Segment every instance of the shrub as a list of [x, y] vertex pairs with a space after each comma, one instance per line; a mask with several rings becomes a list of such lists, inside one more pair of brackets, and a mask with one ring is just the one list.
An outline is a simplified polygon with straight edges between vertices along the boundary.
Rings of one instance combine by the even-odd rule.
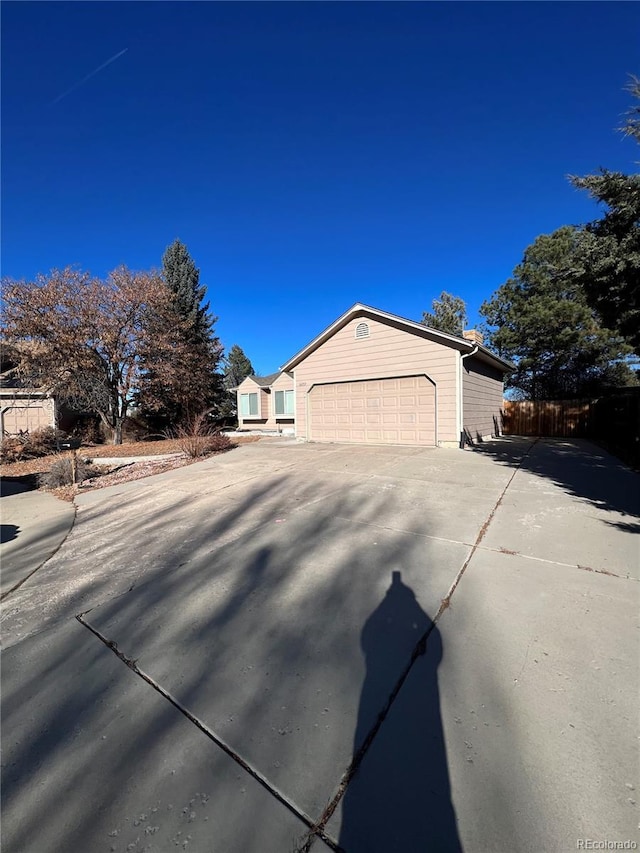
[[12, 462], [45, 456], [57, 452], [57, 443], [65, 434], [50, 427], [46, 427], [32, 432], [2, 438], [1, 456], [2, 462]]
[[56, 452], [57, 448], [57, 440], [64, 435], [50, 427], [46, 427], [34, 431], [27, 434], [25, 444], [25, 455], [32, 458], [43, 456]]
[[210, 436], [209, 452], [218, 452], [230, 449], [235, 445], [232, 442], [229, 437], [219, 432], [216, 432]]
[[229, 449], [233, 446], [228, 437], [218, 432], [214, 426], [210, 423], [207, 412], [203, 412], [189, 419], [168, 433], [168, 437], [176, 439], [180, 450], [193, 459], [215, 452]]
[[24, 444], [19, 437], [13, 436], [3, 437], [0, 449], [0, 461], [3, 463], [10, 463], [19, 461], [23, 458]]
[[[54, 461], [49, 471], [39, 476], [39, 484], [46, 488], [51, 489], [74, 484], [74, 455], [70, 454], [61, 457]], [[80, 457], [75, 457], [75, 482], [79, 483], [97, 474], [98, 470], [87, 460]]]

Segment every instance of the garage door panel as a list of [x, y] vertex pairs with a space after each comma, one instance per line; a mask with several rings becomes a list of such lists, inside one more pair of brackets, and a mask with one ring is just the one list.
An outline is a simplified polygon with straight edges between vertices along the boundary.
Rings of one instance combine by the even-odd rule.
[[364, 443], [416, 444], [435, 445], [435, 388], [424, 376], [394, 378], [330, 384], [314, 386], [309, 393], [310, 439], [318, 441], [342, 441]]
[[2, 414], [2, 429], [6, 434], [15, 435], [22, 433], [32, 432], [50, 426], [50, 421], [49, 414], [44, 406], [36, 404], [22, 405], [18, 405], [9, 406]]

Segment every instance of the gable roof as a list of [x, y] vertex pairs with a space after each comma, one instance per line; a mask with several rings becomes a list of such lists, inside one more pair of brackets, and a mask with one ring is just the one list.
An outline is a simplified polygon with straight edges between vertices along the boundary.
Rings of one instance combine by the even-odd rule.
[[498, 356], [482, 345], [476, 344], [464, 338], [445, 333], [422, 324], [360, 303], [355, 303], [351, 308], [336, 320], [282, 366], [281, 371], [290, 371], [305, 358], [354, 318], [361, 316], [369, 317], [400, 328], [411, 333], [416, 334], [447, 346], [457, 349], [467, 355], [476, 349], [479, 357], [506, 373], [514, 370], [514, 365]]
[[277, 371], [277, 372], [270, 374], [266, 376], [258, 376], [254, 375], [248, 378], [253, 379], [256, 383], [262, 387], [269, 387], [278, 377], [282, 371]]
[[[260, 387], [265, 388], [269, 388], [284, 371], [280, 370], [276, 372], [265, 376], [251, 375], [244, 378], [243, 383], [248, 379], [252, 381]], [[242, 383], [240, 385], [230, 389], [231, 390], [237, 390]]]

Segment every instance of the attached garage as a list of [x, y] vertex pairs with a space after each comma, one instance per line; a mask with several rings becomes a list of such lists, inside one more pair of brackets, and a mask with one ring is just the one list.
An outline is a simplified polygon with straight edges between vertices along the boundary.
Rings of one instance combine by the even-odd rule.
[[473, 330], [460, 337], [357, 303], [282, 366], [281, 370], [293, 379], [293, 402], [296, 437], [302, 440], [352, 443], [458, 447], [469, 441], [481, 440], [499, 431], [504, 375], [513, 367], [483, 346], [481, 337]]
[[1, 416], [2, 435], [17, 435], [21, 433], [30, 433], [48, 427], [55, 427], [55, 411], [53, 398], [44, 399], [3, 401]]
[[425, 377], [420, 375], [345, 382], [315, 384], [308, 394], [309, 439], [313, 441], [328, 441], [407, 445], [435, 445], [435, 385]]

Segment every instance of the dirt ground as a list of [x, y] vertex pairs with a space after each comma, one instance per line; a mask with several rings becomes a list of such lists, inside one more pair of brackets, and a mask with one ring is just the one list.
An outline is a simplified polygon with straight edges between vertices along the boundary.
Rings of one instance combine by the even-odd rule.
[[[127, 443], [120, 445], [95, 445], [81, 447], [77, 452], [79, 456], [98, 460], [102, 458], [122, 458], [123, 467], [110, 465], [101, 476], [86, 481], [79, 486], [68, 486], [52, 490], [55, 495], [63, 499], [72, 500], [79, 489], [83, 491], [94, 488], [101, 488], [150, 476], [174, 468], [185, 466], [201, 459], [193, 459], [182, 452], [179, 439], [167, 439], [156, 441]], [[47, 473], [55, 461], [65, 453], [59, 453], [32, 459], [0, 465], [0, 477], [26, 479], [36, 488], [38, 475]], [[126, 464], [127, 457], [160, 456], [172, 453], [182, 453], [182, 455], [169, 459], [148, 460]], [[240, 436], [232, 438], [232, 447], [261, 440], [261, 436]]]

